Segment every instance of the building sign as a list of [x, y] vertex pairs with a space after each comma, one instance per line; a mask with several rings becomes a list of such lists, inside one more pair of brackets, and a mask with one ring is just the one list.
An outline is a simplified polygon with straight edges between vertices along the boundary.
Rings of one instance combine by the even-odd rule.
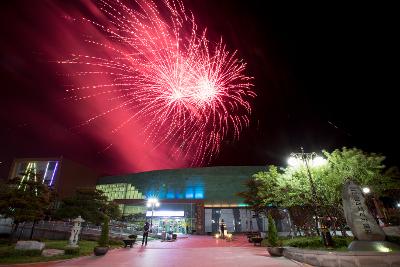
[[205, 214], [204, 203], [196, 203], [196, 233], [199, 234], [204, 234], [204, 220]]
[[[162, 211], [153, 211], [153, 217], [184, 217], [184, 211], [169, 211], [166, 210]], [[146, 213], [146, 217], [152, 217], [152, 211], [147, 211]]]

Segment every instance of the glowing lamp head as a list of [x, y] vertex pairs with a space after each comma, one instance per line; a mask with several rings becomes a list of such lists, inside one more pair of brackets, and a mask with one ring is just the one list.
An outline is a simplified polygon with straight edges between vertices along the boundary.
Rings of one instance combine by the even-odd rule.
[[149, 198], [147, 201], [146, 206], [149, 207], [159, 207], [160, 205], [160, 204], [157, 198]]
[[363, 187], [362, 190], [364, 194], [366, 194], [370, 193], [370, 188], [367, 187]]
[[325, 165], [327, 162], [327, 160], [320, 156], [316, 156], [312, 161], [312, 166], [315, 167], [319, 167]]
[[400, 202], [398, 202], [396, 206], [399, 208], [400, 208]]
[[290, 157], [289, 157], [287, 162], [289, 166], [296, 168], [298, 168], [301, 164], [301, 163], [300, 159], [297, 158], [293, 156], [292, 156]]

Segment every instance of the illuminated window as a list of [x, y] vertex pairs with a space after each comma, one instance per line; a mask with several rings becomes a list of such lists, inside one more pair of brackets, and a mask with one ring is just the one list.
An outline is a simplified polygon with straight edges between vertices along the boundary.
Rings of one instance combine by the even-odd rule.
[[55, 181], [59, 163], [58, 161], [26, 161], [24, 162], [18, 162], [15, 169], [15, 173], [12, 173], [13, 177], [19, 177], [22, 181], [27, 180], [31, 180], [40, 181], [45, 184], [49, 186], [53, 186]]
[[98, 185], [95, 187], [99, 190], [103, 191], [104, 193], [110, 201], [117, 199], [144, 199], [143, 195], [139, 192], [137, 191], [133, 185], [125, 183], [117, 183], [115, 184], [108, 184]]

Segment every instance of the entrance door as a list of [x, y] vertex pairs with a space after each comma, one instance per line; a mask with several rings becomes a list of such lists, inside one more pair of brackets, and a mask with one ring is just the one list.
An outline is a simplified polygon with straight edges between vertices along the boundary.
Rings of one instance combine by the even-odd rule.
[[157, 224], [158, 232], [160, 232], [164, 231], [168, 232], [172, 231], [174, 233], [178, 233], [185, 234], [186, 232], [186, 226], [185, 219], [183, 218], [178, 218], [169, 217], [165, 218], [159, 218]]

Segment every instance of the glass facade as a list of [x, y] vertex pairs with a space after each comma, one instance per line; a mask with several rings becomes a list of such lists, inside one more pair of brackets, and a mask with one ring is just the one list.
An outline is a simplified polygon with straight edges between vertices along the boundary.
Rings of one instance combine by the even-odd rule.
[[169, 211], [183, 211], [185, 216], [153, 216], [153, 227], [156, 232], [163, 231], [167, 229], [183, 233], [196, 233], [201, 234], [217, 232], [220, 221], [224, 219], [229, 232], [259, 231], [265, 229], [264, 223], [265, 219], [259, 218], [253, 218], [254, 213], [249, 211], [238, 193], [246, 190], [245, 182], [254, 174], [267, 169], [267, 166], [221, 166], [217, 167], [160, 170], [116, 176], [102, 177], [98, 180], [97, 189], [104, 191], [110, 200], [116, 200], [120, 204], [124, 215], [145, 212], [151, 210], [145, 206], [145, 201], [131, 201], [137, 199], [158, 198], [161, 206], [154, 210], [162, 212]]
[[266, 231], [265, 226], [266, 222], [265, 218], [261, 217], [255, 218], [255, 214], [253, 211], [243, 208], [206, 208], [205, 213], [204, 224], [206, 233], [214, 233], [219, 231], [219, 226], [222, 220], [223, 220], [226, 225], [228, 232], [238, 232], [261, 231]]

